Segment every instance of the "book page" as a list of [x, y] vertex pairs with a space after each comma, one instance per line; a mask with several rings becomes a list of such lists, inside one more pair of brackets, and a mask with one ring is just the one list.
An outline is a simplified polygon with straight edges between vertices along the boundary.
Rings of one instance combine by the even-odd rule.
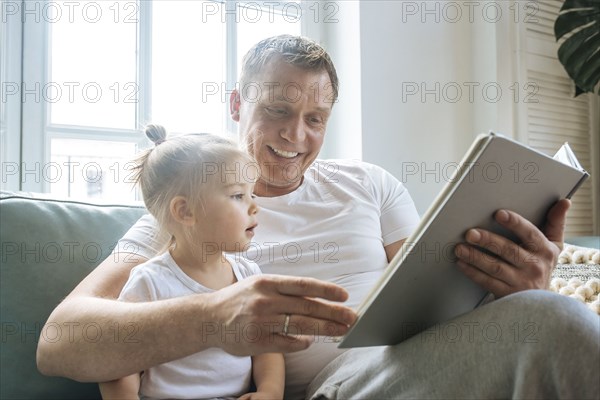
[[573, 167], [579, 170], [583, 171], [583, 168], [577, 159], [574, 153], [566, 141], [557, 152], [553, 158], [565, 164]]

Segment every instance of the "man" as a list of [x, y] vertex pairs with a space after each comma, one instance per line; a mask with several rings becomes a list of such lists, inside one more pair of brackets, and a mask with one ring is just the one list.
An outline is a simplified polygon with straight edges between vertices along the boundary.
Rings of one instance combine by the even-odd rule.
[[[245, 280], [216, 293], [145, 304], [130, 304], [114, 302], [134, 265], [154, 255], [167, 239], [156, 236], [153, 220], [143, 217], [120, 242], [119, 251], [96, 268], [54, 311], [47, 323], [80, 322], [79, 327], [92, 320], [102, 326], [137, 327], [132, 340], [114, 342], [108, 337], [94, 344], [75, 339], [48, 343], [41, 339], [38, 349], [38, 366], [43, 373], [87, 381], [109, 380], [214, 346], [235, 354], [252, 354], [269, 351], [286, 351], [286, 398], [302, 398], [311, 380], [310, 394], [325, 397], [357, 397], [366, 398], [491, 396], [506, 397], [516, 393], [539, 395], [538, 389], [559, 382], [552, 373], [576, 370], [552, 364], [552, 370], [540, 368], [542, 376], [534, 386], [522, 380], [524, 372], [539, 357], [541, 349], [555, 352], [562, 361], [572, 348], [546, 348], [565, 333], [573, 317], [583, 322], [577, 342], [582, 355], [597, 349], [598, 326], [587, 310], [568, 300], [534, 291], [506, 297], [452, 322], [478, 328], [494, 323], [504, 331], [504, 341], [488, 344], [479, 330], [471, 342], [464, 334], [457, 340], [427, 340], [430, 330], [397, 346], [341, 352], [328, 337], [345, 333], [356, 315], [343, 305], [318, 300], [346, 301], [349, 308], [357, 306], [418, 222], [417, 212], [405, 188], [386, 171], [365, 163], [340, 161], [335, 163], [316, 161], [338, 90], [337, 74], [328, 54], [313, 41], [286, 35], [260, 41], [245, 57], [239, 89], [231, 95], [231, 117], [239, 123], [239, 131], [249, 153], [258, 161], [262, 174], [254, 189], [261, 210], [255, 238], [256, 246], [245, 255], [259, 264], [265, 273], [284, 274]], [[522, 240], [522, 246], [483, 230], [471, 229], [456, 251], [465, 274], [500, 298], [527, 289], [546, 289], [561, 246], [568, 201], [560, 201], [550, 210], [544, 232], [510, 211], [498, 211], [495, 219]], [[539, 325], [556, 306], [569, 312], [561, 312], [557, 330], [538, 325], [537, 347], [506, 341], [510, 324], [532, 322]], [[567, 387], [594, 390], [588, 375], [577, 373]], [[466, 384], [462, 379], [470, 371], [478, 382]], [[473, 244], [497, 254], [496, 259], [482, 253]], [[575, 396], [586, 392], [566, 392], [563, 385], [555, 390]], [[315, 338], [311, 346], [309, 336], [287, 335], [301, 332]], [[466, 364], [467, 359], [476, 363], [473, 368]], [[535, 387], [529, 394], [523, 387]], [[523, 336], [521, 324], [516, 331]]]

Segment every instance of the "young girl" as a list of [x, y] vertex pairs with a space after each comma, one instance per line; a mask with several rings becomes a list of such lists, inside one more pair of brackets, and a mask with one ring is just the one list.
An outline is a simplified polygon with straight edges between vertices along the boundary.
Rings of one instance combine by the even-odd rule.
[[[257, 224], [256, 215], [259, 210], [253, 195], [254, 183], [259, 173], [250, 157], [225, 138], [206, 134], [194, 134], [168, 138], [165, 129], [151, 124], [146, 130], [146, 135], [155, 143], [155, 147], [142, 154], [137, 161], [136, 183], [140, 185], [146, 207], [156, 219], [160, 228], [172, 236], [166, 252], [133, 269], [119, 297], [122, 301], [143, 302], [216, 291], [249, 276], [260, 273], [257, 265], [238, 256], [234, 257], [223, 252], [239, 252], [247, 249]], [[103, 399], [156, 398], [186, 399], [243, 397], [250, 399], [275, 399], [283, 397], [284, 381], [284, 365], [282, 354], [264, 354], [250, 358], [233, 356], [217, 348], [211, 348], [187, 357], [153, 367], [140, 374], [131, 375], [115, 381], [99, 383]], [[252, 376], [257, 392], [248, 393]]]

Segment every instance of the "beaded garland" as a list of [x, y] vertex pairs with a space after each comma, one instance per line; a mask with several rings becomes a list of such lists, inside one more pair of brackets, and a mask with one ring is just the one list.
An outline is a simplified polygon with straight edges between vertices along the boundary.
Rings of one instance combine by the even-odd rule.
[[[598, 264], [600, 264], [600, 249], [583, 248], [567, 244], [559, 256], [558, 264], [550, 284], [550, 290], [563, 295], [568, 296], [584, 303], [596, 314], [600, 315], [600, 277], [594, 276], [589, 276], [593, 271], [598, 269]], [[571, 274], [580, 276], [567, 277]]]

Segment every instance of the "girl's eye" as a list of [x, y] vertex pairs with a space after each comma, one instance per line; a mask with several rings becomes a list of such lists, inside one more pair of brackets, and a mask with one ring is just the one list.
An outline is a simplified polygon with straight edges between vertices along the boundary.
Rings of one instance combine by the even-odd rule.
[[244, 196], [245, 195], [241, 193], [239, 194], [235, 194], [231, 196], [233, 199], [238, 200], [242, 200]]

